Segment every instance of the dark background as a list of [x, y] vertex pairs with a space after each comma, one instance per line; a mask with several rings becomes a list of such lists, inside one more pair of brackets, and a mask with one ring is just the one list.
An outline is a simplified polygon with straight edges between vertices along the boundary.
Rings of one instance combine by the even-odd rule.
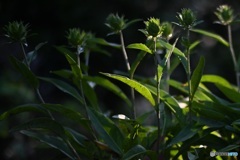
[[[240, 2], [236, 0], [201, 0], [197, 1], [189, 0], [176, 1], [170, 0], [96, 0], [6, 0], [0, 0], [0, 103], [0, 113], [17, 105], [34, 102], [36, 101], [33, 91], [31, 89], [9, 63], [8, 55], [14, 55], [21, 59], [21, 54], [19, 46], [15, 44], [6, 44], [7, 40], [4, 36], [3, 27], [11, 21], [22, 21], [30, 24], [31, 29], [31, 33], [37, 33], [37, 35], [29, 38], [27, 51], [31, 51], [38, 43], [47, 41], [48, 42], [40, 51], [37, 60], [32, 64], [32, 68], [35, 74], [39, 76], [51, 76], [49, 71], [60, 69], [67, 66], [66, 59], [52, 46], [57, 45], [66, 45], [66, 31], [70, 28], [77, 27], [88, 32], [94, 33], [96, 37], [104, 38], [108, 41], [112, 42], [119, 43], [119, 39], [115, 36], [106, 36], [109, 30], [104, 24], [107, 16], [111, 13], [117, 13], [130, 20], [139, 18], [145, 20], [151, 17], [160, 18], [161, 21], [176, 21], [176, 12], [180, 12], [182, 8], [190, 8], [196, 12], [198, 20], [205, 20], [197, 28], [203, 29], [217, 33], [227, 39], [226, 28], [222, 26], [212, 23], [217, 19], [213, 13], [220, 4], [228, 4], [232, 6], [236, 13], [240, 13]], [[192, 65], [195, 66], [200, 55], [204, 55], [206, 59], [206, 65], [205, 74], [217, 74], [223, 76], [232, 83], [235, 83], [235, 77], [231, 57], [227, 48], [213, 40], [193, 33], [191, 39], [201, 39], [202, 43], [196, 48], [195, 53], [192, 57]], [[0, 159], [27, 159], [36, 158], [37, 151], [33, 150], [33, 146], [26, 137], [16, 134], [9, 135], [7, 129], [17, 122], [4, 121], [0, 123]], [[90, 75], [98, 75], [98, 72], [114, 72], [115, 70], [126, 71], [121, 52], [116, 50], [110, 49], [111, 57], [96, 53], [92, 53], [90, 60]], [[40, 89], [46, 102], [51, 103], [56, 103], [75, 104], [68, 96], [58, 90], [53, 85], [42, 83]], [[99, 90], [99, 98], [105, 110], [121, 110], [123, 105], [118, 98], [108, 92]], [[143, 22], [139, 22], [124, 31], [126, 45], [135, 42], [145, 42], [145, 36], [137, 30], [144, 27]], [[137, 71], [138, 76], [139, 75], [152, 77], [154, 73], [152, 66], [153, 60], [147, 56]], [[233, 38], [235, 50], [238, 55], [240, 49], [239, 44], [239, 38], [240, 32], [238, 23], [233, 28]], [[173, 73], [172, 78], [184, 82], [185, 74], [180, 67]], [[136, 53], [130, 51], [130, 62], [135, 58]], [[23, 121], [24, 116], [31, 117], [31, 115], [26, 114], [18, 121]], [[117, 84], [124, 89], [125, 85]]]

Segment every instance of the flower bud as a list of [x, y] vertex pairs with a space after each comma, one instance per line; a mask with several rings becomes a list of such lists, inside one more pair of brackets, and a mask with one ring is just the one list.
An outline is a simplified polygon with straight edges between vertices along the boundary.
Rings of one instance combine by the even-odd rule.
[[162, 35], [163, 37], [168, 40], [172, 37], [173, 31], [172, 24], [168, 22], [163, 22], [162, 25], [162, 30], [163, 28]]
[[182, 29], [190, 29], [196, 25], [196, 17], [194, 13], [193, 13], [191, 9], [187, 9], [183, 8], [181, 13], [178, 13], [177, 17], [178, 21], [178, 25], [182, 27], [184, 28]]
[[149, 18], [148, 21], [146, 21], [144, 22], [146, 27], [145, 30], [139, 30], [141, 31], [149, 38], [153, 38], [160, 37], [162, 34], [162, 26], [160, 24], [160, 20], [156, 18]]
[[114, 15], [115, 14], [111, 14], [106, 18], [106, 22], [105, 25], [109, 27], [114, 33], [118, 33], [125, 28], [126, 21], [123, 16], [121, 17], [120, 18], [118, 14]]
[[14, 42], [18, 42], [25, 43], [26, 41], [27, 35], [28, 37], [28, 33], [29, 29], [28, 31], [29, 25], [27, 24], [23, 24], [23, 22], [19, 21], [21, 22], [14, 21], [13, 22], [9, 22], [8, 25], [7, 25], [2, 29], [4, 29], [6, 33], [5, 36], [9, 38]]
[[86, 34], [85, 32], [80, 30], [81, 29], [75, 28], [70, 29], [68, 30], [66, 38], [67, 38], [69, 44], [72, 46], [77, 48], [78, 46], [82, 46], [84, 43]]
[[216, 12], [214, 12], [217, 17], [218, 17], [219, 21], [218, 23], [222, 24], [223, 25], [227, 25], [233, 22], [234, 18], [233, 11], [231, 7], [227, 5], [222, 5], [218, 7]]

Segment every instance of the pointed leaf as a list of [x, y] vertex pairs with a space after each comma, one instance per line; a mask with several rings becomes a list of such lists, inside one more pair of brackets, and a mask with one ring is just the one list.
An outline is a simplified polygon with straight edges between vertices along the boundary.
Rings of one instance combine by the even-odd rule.
[[35, 138], [44, 143], [60, 151], [68, 157], [73, 160], [76, 159], [72, 152], [67, 145], [61, 138], [54, 136], [48, 136], [48, 135], [37, 132], [23, 130], [22, 132], [21, 130], [21, 133], [30, 137]]
[[101, 73], [109, 77], [120, 81], [135, 89], [137, 91], [149, 101], [152, 105], [153, 106], [155, 106], [155, 101], [150, 91], [145, 86], [138, 82], [134, 80], [132, 80], [126, 77], [118, 75], [106, 73]]
[[16, 59], [15, 57], [11, 56], [10, 58], [11, 62], [14, 66], [16, 70], [20, 72], [29, 83], [31, 86], [32, 84], [32, 87], [36, 88], [34, 89], [38, 88], [39, 84], [39, 82], [37, 78], [34, 74], [26, 65], [26, 64], [23, 63]]
[[147, 52], [141, 51], [137, 56], [137, 57], [132, 64], [129, 72], [130, 72], [131, 77], [133, 77], [134, 74], [137, 68], [141, 61], [145, 56]]
[[18, 126], [16, 126], [10, 130], [12, 132], [24, 130], [39, 129], [45, 129], [50, 131], [56, 134], [65, 139], [65, 131], [62, 125], [61, 125], [57, 122], [56, 121], [49, 118], [36, 118], [30, 121], [25, 123]]
[[205, 62], [205, 61], [204, 57], [201, 57], [197, 66], [192, 75], [191, 80], [191, 96], [194, 97], [194, 95], [198, 87], [201, 80], [202, 75], [203, 73]]
[[122, 159], [126, 160], [130, 160], [142, 154], [146, 153], [146, 149], [142, 146], [141, 145], [137, 145], [135, 146], [129, 150], [128, 151], [128, 152], [123, 155]]
[[67, 83], [63, 81], [56, 79], [52, 78], [48, 78], [40, 77], [39, 79], [43, 80], [44, 81], [48, 82], [52, 84], [65, 93], [66, 93], [72, 96], [78, 100], [82, 103], [83, 103], [83, 99], [82, 98], [76, 89]]
[[90, 103], [92, 107], [99, 111], [98, 100], [97, 96], [94, 90], [95, 89], [91, 87], [88, 82], [84, 81], [82, 81], [83, 85], [82, 84], [83, 88], [84, 94], [86, 98], [87, 98], [89, 103]]
[[202, 30], [198, 29], [191, 29], [191, 31], [202, 34], [206, 36], [210, 37], [218, 41], [224, 45], [228, 47], [229, 45], [229, 43], [227, 41], [217, 34]]
[[235, 149], [239, 149], [240, 147], [240, 145], [229, 145], [217, 151], [220, 152], [227, 152], [231, 151]]
[[148, 53], [153, 54], [151, 50], [151, 49], [148, 48], [145, 44], [139, 43], [133, 43], [135, 44], [131, 44], [127, 46], [127, 48], [136, 49], [143, 51]]
[[174, 48], [173, 51], [173, 53], [177, 55], [185, 70], [186, 72], [187, 70], [187, 59], [184, 53], [179, 50], [178, 48], [174, 47], [170, 44], [162, 40], [159, 40], [159, 41], [161, 45], [169, 50], [172, 50], [170, 49]]
[[128, 105], [129, 106], [131, 106], [131, 102], [128, 98], [123, 92], [120, 88], [107, 79], [102, 77], [94, 76], [95, 77], [91, 76], [84, 76], [83, 79], [87, 81], [96, 83], [96, 84], [101, 86], [111, 91], [124, 100]]
[[26, 104], [24, 105], [18, 106], [9, 110], [5, 112], [0, 115], [0, 120], [3, 120], [9, 117], [9, 116], [14, 115], [25, 112], [38, 112], [45, 113], [47, 112], [42, 109], [44, 108], [41, 108], [41, 106], [37, 104]]
[[[118, 127], [109, 119], [103, 115], [89, 108], [87, 108], [87, 112], [92, 123], [92, 125], [95, 129], [96, 131], [106, 144], [114, 151], [120, 155], [122, 154], [122, 150], [121, 148], [122, 144], [123, 136]], [[116, 134], [111, 134], [114, 133]]]
[[198, 129], [194, 129], [191, 125], [187, 125], [186, 127], [182, 128], [182, 130], [180, 130], [180, 132], [176, 135], [174, 137], [171, 141], [167, 146], [167, 148], [168, 148], [180, 142], [183, 142], [189, 139], [195, 135], [197, 133]]

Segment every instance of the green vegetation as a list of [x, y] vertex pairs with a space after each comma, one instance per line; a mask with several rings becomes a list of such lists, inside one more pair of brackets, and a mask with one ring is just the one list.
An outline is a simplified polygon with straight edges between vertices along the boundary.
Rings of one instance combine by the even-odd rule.
[[[37, 76], [32, 69], [31, 65], [37, 57], [38, 52], [46, 43], [39, 43], [33, 51], [26, 53], [28, 46], [27, 42], [30, 31], [30, 25], [19, 21], [10, 22], [4, 28], [5, 34], [11, 42], [19, 44], [23, 59], [19, 59], [10, 54], [11, 64], [25, 79], [35, 92], [40, 101], [26, 103], [8, 110], [0, 114], [0, 120], [8, 120], [15, 116], [29, 112], [36, 116], [26, 118], [23, 123], [16, 124], [10, 129], [10, 133], [17, 132], [40, 141], [46, 147], [56, 149], [63, 159], [82, 160], [94, 159], [103, 160], [109, 159], [113, 160], [166, 159], [188, 159], [192, 160], [199, 159], [236, 159], [238, 157], [210, 156], [210, 152], [239, 152], [240, 144], [240, 95], [239, 90], [240, 86], [239, 61], [234, 52], [231, 27], [234, 22], [238, 22], [230, 6], [223, 5], [216, 9], [215, 15], [219, 23], [227, 27], [229, 41], [214, 33], [197, 28], [202, 21], [197, 21], [197, 17], [191, 9], [182, 9], [176, 16], [177, 22], [161, 22], [159, 18], [152, 17], [144, 21], [137, 19], [129, 21], [117, 14], [110, 14], [106, 19], [105, 25], [110, 29], [109, 36], [117, 36], [120, 40], [120, 44], [96, 37], [93, 33], [83, 31], [79, 28], [70, 28], [65, 34], [68, 44], [61, 46], [54, 46], [61, 56], [65, 57], [69, 67], [51, 71], [52, 76], [48, 77]], [[237, 84], [231, 84], [223, 76], [204, 74], [205, 60], [204, 56], [199, 57], [196, 67], [191, 66], [191, 57], [196, 56], [192, 53], [201, 42], [197, 41], [191, 41], [191, 34], [197, 34], [211, 38], [225, 46], [226, 52], [230, 51], [236, 75]], [[92, 51], [98, 52], [104, 56], [107, 52], [103, 47], [122, 52], [124, 59], [123, 65], [127, 67], [127, 73], [111, 73], [99, 72], [99, 76], [93, 76], [88, 72], [89, 64], [89, 57]], [[129, 109], [129, 117], [120, 113], [116, 115], [109, 115], [105, 114], [99, 102], [99, 96], [95, 90], [98, 85], [118, 96]], [[41, 82], [48, 83], [54, 86], [77, 102], [77, 109], [64, 104], [46, 103], [39, 88]], [[124, 31], [134, 23], [143, 23], [146, 27], [138, 30], [146, 36], [146, 41], [133, 43], [126, 45]], [[143, 60], [147, 55], [152, 58], [155, 75], [151, 78], [138, 76], [135, 72]], [[145, 98], [151, 108], [149, 112], [139, 115], [136, 109], [141, 106], [136, 105], [136, 93]], [[178, 66], [182, 66], [185, 72], [186, 82], [181, 82], [171, 78], [171, 74]], [[134, 50], [138, 52], [136, 59], [130, 64], [127, 51]], [[130, 99], [118, 85], [120, 83], [128, 86], [131, 93]], [[214, 84], [224, 96], [218, 96], [207, 84]], [[174, 30], [178, 26], [182, 32], [176, 36]], [[170, 88], [177, 90], [179, 94], [174, 96], [171, 92]], [[157, 121], [150, 124], [146, 123], [149, 118]]]

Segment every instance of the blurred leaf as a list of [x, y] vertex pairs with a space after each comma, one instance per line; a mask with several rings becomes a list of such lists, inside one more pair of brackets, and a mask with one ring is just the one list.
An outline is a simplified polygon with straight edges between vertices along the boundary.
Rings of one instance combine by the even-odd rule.
[[198, 40], [194, 42], [190, 45], [189, 49], [190, 51], [194, 49], [199, 43], [200, 45], [200, 41]]
[[137, 91], [149, 101], [152, 105], [153, 106], [155, 106], [155, 101], [151, 93], [145, 86], [138, 82], [134, 80], [132, 80], [126, 77], [119, 75], [111, 74], [107, 73], [103, 73], [101, 74], [105, 74], [104, 75], [109, 77], [120, 81], [135, 89]]
[[190, 152], [187, 152], [188, 156], [188, 159], [191, 160], [195, 160], [199, 158], [199, 157], [195, 155]]
[[94, 76], [95, 77], [91, 76], [84, 76], [83, 79], [87, 81], [96, 83], [96, 84], [101, 86], [111, 91], [121, 98], [126, 102], [128, 106], [131, 106], [131, 101], [129, 99], [123, 92], [120, 88], [107, 79], [102, 77]]
[[131, 77], [133, 77], [134, 74], [137, 68], [140, 63], [141, 60], [145, 57], [146, 53], [147, 52], [142, 51], [139, 53], [138, 54], [136, 58], [132, 64], [129, 72], [130, 72]]
[[231, 151], [235, 149], [239, 149], [240, 147], [240, 145], [229, 145], [217, 151], [220, 152], [227, 152]]
[[202, 34], [206, 36], [210, 37], [216, 40], [226, 46], [229, 47], [229, 43], [227, 41], [217, 34], [202, 30], [198, 29], [191, 29], [191, 31]]
[[95, 39], [91, 39], [91, 41], [95, 41], [94, 42], [102, 45], [109, 46], [117, 48], [121, 48], [121, 45], [119, 44], [107, 42], [105, 39], [101, 38], [93, 38]]
[[11, 109], [5, 112], [0, 115], [0, 120], [3, 120], [7, 118], [12, 115], [14, 115], [25, 112], [35, 112], [48, 113], [42, 109], [44, 108], [41, 108], [41, 106], [37, 104], [23, 104], [25, 105], [18, 106]]
[[51, 131], [56, 134], [65, 139], [66, 135], [65, 136], [65, 131], [62, 125], [57, 122], [56, 121], [49, 118], [36, 118], [28, 122], [21, 124], [18, 126], [13, 127], [10, 131], [10, 132], [14, 132], [23, 130], [40, 129], [45, 129]]
[[120, 155], [122, 155], [123, 152], [121, 148], [123, 140], [124, 137], [118, 127], [109, 119], [103, 115], [89, 108], [87, 108], [87, 111], [93, 127], [94, 127], [96, 131], [106, 144], [114, 151]]
[[204, 57], [201, 57], [197, 66], [192, 75], [191, 80], [191, 96], [194, 97], [194, 95], [198, 87], [201, 80], [202, 75], [203, 73], [205, 62], [205, 61]]
[[203, 75], [202, 80], [201, 78], [201, 82], [206, 82], [215, 84], [218, 89], [228, 98], [234, 102], [240, 102], [240, 93], [237, 92], [231, 85], [227, 80], [219, 76], [213, 75]]
[[84, 94], [88, 100], [88, 101], [94, 109], [99, 111], [98, 99], [93, 87], [91, 87], [89, 83], [85, 81], [82, 81], [83, 85], [82, 85], [84, 93]]
[[35, 48], [35, 49], [27, 54], [27, 60], [30, 65], [32, 61], [36, 59], [37, 55], [39, 49], [46, 44], [48, 43], [46, 42], [41, 42], [43, 43], [39, 43]]
[[144, 147], [140, 145], [137, 145], [135, 146], [129, 150], [123, 155], [122, 159], [127, 160], [131, 160], [131, 159], [136, 157], [142, 154], [146, 153], [146, 149]]
[[137, 49], [148, 53], [153, 54], [151, 50], [151, 49], [148, 48], [145, 44], [139, 43], [134, 43], [127, 46], [127, 48], [133, 49]]
[[84, 147], [84, 144], [87, 139], [88, 141], [87, 137], [86, 137], [78, 132], [70, 128], [65, 128], [73, 138], [78, 144]]
[[141, 19], [134, 19], [126, 23], [124, 29], [128, 27], [134, 23], [141, 21]]
[[76, 159], [74, 155], [65, 142], [59, 137], [53, 136], [49, 136], [45, 134], [39, 132], [35, 132], [31, 131], [22, 130], [21, 133], [30, 137], [35, 138], [48, 145], [51, 147], [52, 147], [60, 151], [68, 157], [73, 160], [75, 160]]
[[162, 40], [159, 40], [159, 41], [161, 45], [169, 50], [172, 50], [170, 49], [175, 48], [173, 49], [173, 53], [175, 53], [178, 57], [183, 66], [186, 72], [187, 70], [187, 59], [184, 53], [179, 50], [178, 48], [174, 47], [170, 44]]
[[83, 100], [78, 91], [73, 87], [67, 83], [63, 81], [56, 79], [52, 78], [48, 78], [40, 77], [39, 79], [43, 80], [44, 81], [48, 82], [52, 84], [65, 93], [69, 94], [70, 95], [75, 98], [83, 104]]
[[[173, 113], [179, 121], [181, 123], [185, 122], [184, 121], [184, 116], [182, 110], [179, 105], [177, 100], [172, 96], [167, 93], [166, 91], [162, 90], [160, 90], [160, 97], [161, 99], [168, 107]], [[151, 85], [146, 84], [145, 86], [155, 95], [157, 95], [156, 91], [156, 87], [155, 87]]]
[[195, 135], [197, 133], [198, 129], [195, 128], [194, 129], [192, 125], [188, 125], [184, 127], [183, 127], [176, 136], [175, 134], [172, 140], [171, 140], [167, 146], [167, 148], [171, 147], [176, 144], [180, 142], [183, 142], [189, 139]]
[[39, 82], [37, 78], [33, 73], [26, 65], [26, 64], [23, 63], [16, 59], [15, 57], [11, 56], [10, 55], [10, 60], [12, 64], [15, 68], [16, 70], [20, 72], [33, 88], [36, 88], [34, 89], [38, 88], [39, 84]]

